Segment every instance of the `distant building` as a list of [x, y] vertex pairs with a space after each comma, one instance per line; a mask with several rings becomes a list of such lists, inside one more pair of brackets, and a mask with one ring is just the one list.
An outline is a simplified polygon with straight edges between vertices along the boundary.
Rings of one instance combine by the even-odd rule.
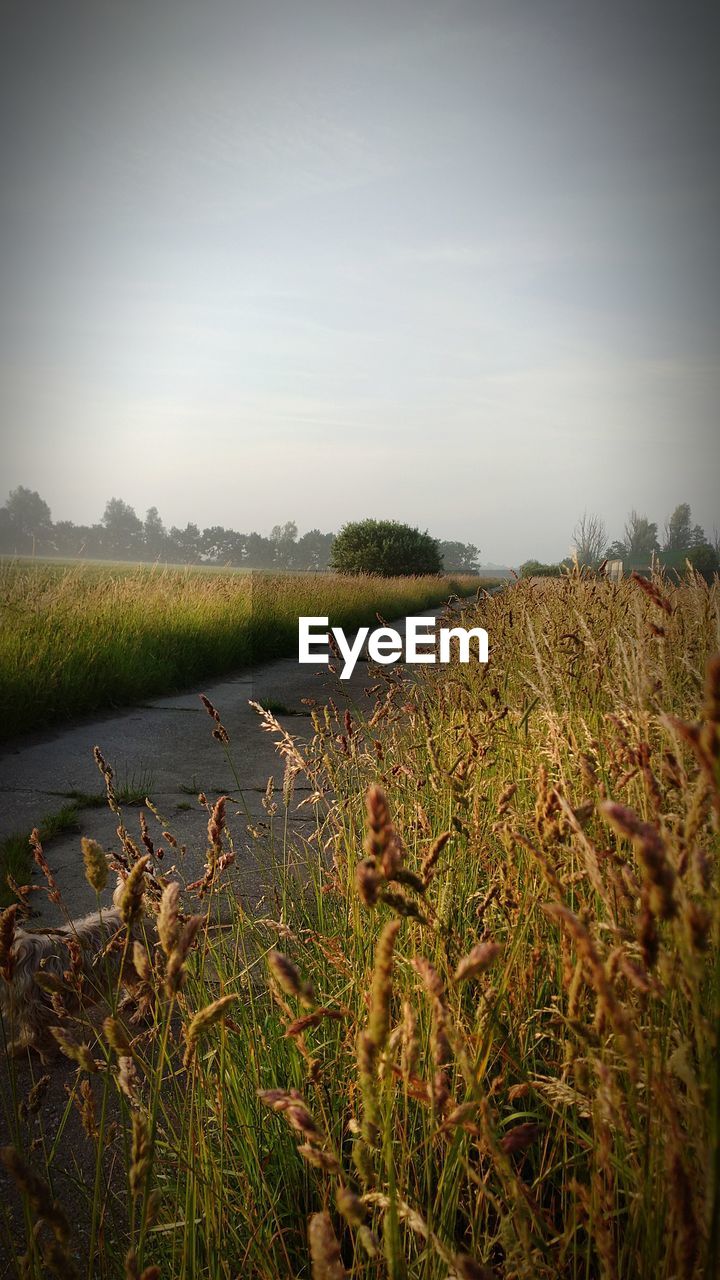
[[614, 582], [619, 582], [623, 576], [623, 562], [620, 558], [606, 561], [605, 570], [605, 576]]

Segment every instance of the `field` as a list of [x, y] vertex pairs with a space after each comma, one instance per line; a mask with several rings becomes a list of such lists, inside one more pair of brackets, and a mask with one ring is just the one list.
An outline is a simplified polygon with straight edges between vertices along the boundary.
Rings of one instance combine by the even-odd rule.
[[452, 592], [468, 594], [477, 589], [478, 578], [460, 577], [403, 579], [349, 578], [331, 574], [287, 574], [84, 563], [73, 567], [61, 562], [0, 561], [0, 701], [4, 709], [0, 737], [8, 738], [39, 726], [60, 722], [80, 713], [127, 704], [245, 665], [297, 652], [297, 616], [331, 614], [333, 624], [348, 627], [374, 621], [377, 610], [390, 619], [441, 603]]
[[[114, 998], [98, 1012], [63, 1013], [69, 992], [55, 989], [62, 1052], [76, 1065], [66, 1111], [80, 1110], [92, 1175], [62, 1176], [62, 1125], [43, 1109], [42, 1082], [7, 1115], [12, 1144], [4, 1159], [25, 1204], [25, 1276], [42, 1276], [44, 1250], [59, 1276], [170, 1278], [385, 1277], [413, 1280], [712, 1280], [720, 1264], [720, 922], [717, 861], [720, 808], [720, 589], [693, 577], [674, 585], [574, 577], [522, 583], [481, 605], [492, 651], [489, 665], [423, 669], [411, 682], [385, 668], [374, 708], [365, 720], [316, 710], [308, 741], [292, 738], [270, 713], [259, 713], [287, 763], [283, 794], [265, 796], [273, 855], [266, 907], [259, 918], [246, 910], [232, 827], [222, 797], [208, 798], [208, 855], [201, 896], [165, 887], [160, 908], [140, 861], [125, 888], [124, 916], [138, 930], [144, 890], [148, 939], [134, 948], [147, 1015], [133, 1024]], [[308, 848], [293, 847], [286, 817], [296, 782], [309, 779], [317, 833]], [[6, 914], [1, 932], [6, 952], [14, 923]], [[104, 866], [90, 851], [89, 876]]]

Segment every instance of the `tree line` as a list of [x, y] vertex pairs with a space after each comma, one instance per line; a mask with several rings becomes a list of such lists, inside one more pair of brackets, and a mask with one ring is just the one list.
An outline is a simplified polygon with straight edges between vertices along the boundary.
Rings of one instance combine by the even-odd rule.
[[[609, 543], [604, 523], [600, 517], [585, 513], [577, 523], [573, 537], [580, 562], [589, 564], [601, 558], [627, 560], [650, 560], [653, 554], [664, 552], [688, 552], [704, 546], [712, 546], [703, 528], [692, 521], [691, 506], [687, 503], [680, 503], [665, 522], [662, 544], [659, 537], [657, 523], [633, 509], [626, 520], [622, 538]], [[714, 538], [718, 542], [718, 534], [715, 530]]]
[[605, 523], [599, 515], [585, 512], [578, 521], [573, 532], [574, 555], [557, 565], [544, 565], [537, 561], [526, 561], [521, 568], [525, 575], [559, 572], [563, 564], [571, 564], [574, 559], [582, 566], [596, 567], [603, 561], [621, 561], [625, 569], [647, 569], [654, 559], [667, 568], [681, 570], [687, 559], [706, 577], [720, 571], [720, 533], [715, 528], [711, 539], [699, 524], [693, 522], [689, 503], [679, 503], [665, 522], [662, 541], [659, 535], [658, 524], [633, 509], [626, 519], [622, 538], [609, 542]]
[[[115, 497], [108, 500], [99, 523], [81, 526], [70, 521], [53, 521], [49, 504], [36, 492], [18, 485], [0, 510], [0, 554], [51, 557], [219, 565], [256, 569], [322, 571], [332, 567], [336, 534], [313, 528], [300, 536], [294, 520], [273, 527], [268, 537], [256, 532], [244, 533], [218, 525], [202, 529], [195, 523], [167, 528], [155, 506], [148, 509], [143, 520], [127, 502]], [[440, 568], [448, 572], [478, 572], [480, 550], [472, 543], [432, 540], [438, 551]]]

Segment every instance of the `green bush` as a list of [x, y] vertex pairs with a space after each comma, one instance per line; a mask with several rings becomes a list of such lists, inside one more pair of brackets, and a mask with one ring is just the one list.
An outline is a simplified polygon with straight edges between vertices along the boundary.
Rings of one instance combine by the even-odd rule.
[[714, 548], [708, 544], [704, 544], [687, 551], [687, 558], [695, 569], [708, 582], [712, 581], [713, 575], [720, 571], [720, 560]]
[[368, 519], [349, 523], [342, 528], [333, 545], [330, 566], [338, 572], [348, 574], [375, 574], [383, 576], [395, 576], [439, 574], [443, 568], [439, 545], [428, 533], [398, 522]]
[[551, 577], [560, 576], [562, 571], [561, 565], [557, 564], [545, 564], [536, 560], [530, 560], [521, 564], [520, 571], [521, 578], [536, 577]]

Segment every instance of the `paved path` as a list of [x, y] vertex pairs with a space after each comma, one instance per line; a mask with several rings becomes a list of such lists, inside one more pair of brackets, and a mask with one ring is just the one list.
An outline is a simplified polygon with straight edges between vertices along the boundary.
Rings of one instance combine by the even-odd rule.
[[[87, 719], [68, 727], [34, 734], [5, 748], [0, 755], [0, 837], [29, 830], [72, 801], [74, 793], [98, 796], [105, 790], [91, 752], [96, 744], [115, 771], [116, 782], [150, 797], [187, 853], [177, 864], [187, 882], [201, 875], [206, 849], [207, 814], [196, 798], [202, 789], [210, 800], [227, 793], [234, 802], [227, 807], [231, 829], [240, 847], [237, 870], [250, 896], [258, 896], [257, 843], [247, 831], [248, 820], [235, 779], [222, 748], [212, 737], [212, 722], [194, 691], [161, 698], [130, 710]], [[295, 658], [275, 661], [200, 687], [220, 711], [231, 740], [231, 753], [254, 826], [268, 820], [261, 801], [270, 775], [282, 789], [283, 764], [248, 701], [275, 702], [302, 714], [277, 718], [300, 739], [312, 733], [305, 696], [325, 702], [329, 694], [346, 705], [368, 704], [363, 689], [372, 682], [367, 664], [359, 661], [350, 680], [341, 682], [324, 667], [300, 666]], [[107, 848], [117, 847], [116, 819], [107, 807], [84, 807], [81, 802], [78, 814], [79, 830], [58, 835], [47, 843], [46, 854], [72, 916], [95, 910], [95, 896], [84, 879], [79, 836], [93, 836]], [[59, 911], [41, 892], [32, 895], [38, 923], [59, 923]], [[294, 833], [307, 836], [313, 827], [308, 808], [289, 814]], [[139, 844], [139, 808], [130, 806], [123, 812], [128, 831]], [[152, 840], [167, 845], [152, 814], [146, 811]], [[298, 779], [297, 802], [305, 781]], [[425, 616], [437, 616], [440, 610], [429, 610]], [[162, 866], [171, 865], [168, 851]], [[402, 632], [404, 622], [392, 624]]]

